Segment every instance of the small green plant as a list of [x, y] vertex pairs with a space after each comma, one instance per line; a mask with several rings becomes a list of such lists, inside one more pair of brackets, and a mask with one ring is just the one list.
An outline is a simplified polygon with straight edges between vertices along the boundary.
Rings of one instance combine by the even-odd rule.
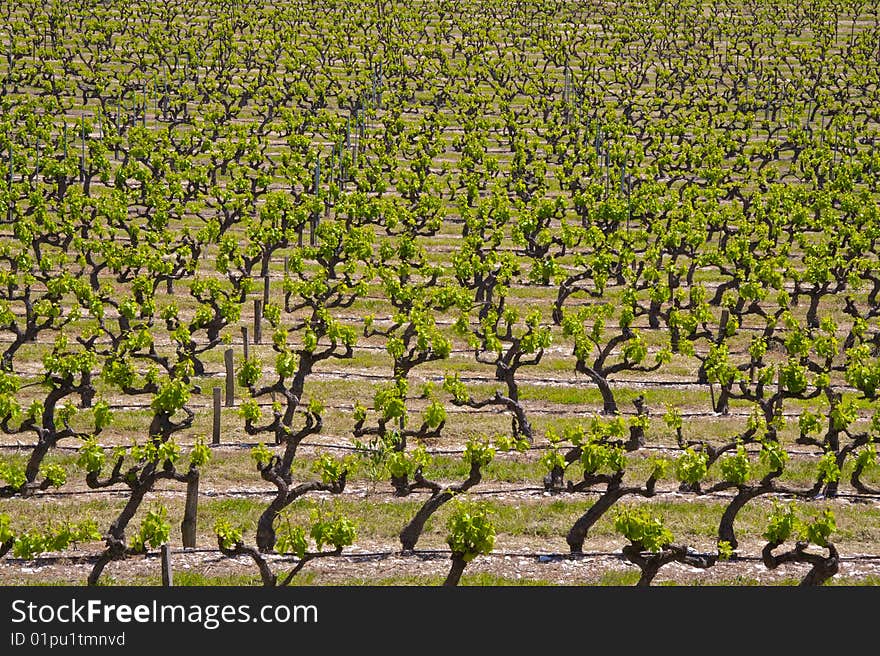
[[668, 474], [673, 465], [673, 464], [669, 459], [661, 457], [651, 457], [648, 461], [651, 466], [651, 472], [650, 476], [657, 481], [664, 479]]
[[227, 519], [221, 518], [215, 522], [214, 531], [218, 537], [221, 544], [224, 549], [233, 549], [236, 545], [241, 543], [243, 538], [243, 528], [239, 526], [233, 526]]
[[14, 557], [28, 560], [32, 559], [41, 554], [49, 551], [44, 535], [36, 532], [24, 532], [17, 536], [12, 548], [12, 553]]
[[273, 456], [272, 452], [264, 443], [260, 442], [257, 446], [252, 448], [250, 452], [251, 457], [260, 468], [264, 467], [268, 465]]
[[319, 551], [326, 545], [332, 545], [336, 551], [340, 551], [343, 547], [352, 545], [356, 538], [356, 526], [348, 519], [341, 516], [334, 516], [325, 518], [319, 513], [312, 515], [313, 523], [309, 535], [315, 540], [316, 546]]
[[154, 509], [147, 512], [138, 532], [132, 539], [132, 550], [136, 552], [145, 552], [147, 545], [155, 549], [169, 540], [171, 527], [169, 522], [167, 509], [163, 505], [158, 505]]
[[734, 550], [730, 542], [726, 540], [721, 540], [717, 543], [718, 559], [724, 561], [730, 560], [734, 554]]
[[329, 485], [337, 483], [352, 466], [351, 458], [342, 459], [336, 458], [328, 454], [323, 454], [313, 463], [312, 470], [321, 474], [322, 483]]
[[864, 469], [868, 469], [877, 465], [877, 456], [876, 447], [873, 443], [869, 443], [865, 447], [858, 451], [856, 458], [856, 464]]
[[190, 393], [189, 387], [187, 383], [180, 379], [171, 379], [160, 386], [158, 393], [154, 396], [151, 405], [152, 409], [157, 412], [161, 412], [171, 414], [180, 409], [189, 401]]
[[455, 507], [447, 521], [448, 534], [446, 541], [452, 551], [453, 555], [459, 555], [465, 563], [470, 562], [479, 555], [484, 555], [490, 553], [494, 546], [496, 534], [494, 525], [490, 519], [491, 512], [486, 505], [454, 500]]
[[823, 547], [828, 547], [831, 534], [836, 530], [836, 521], [833, 512], [829, 509], [825, 509], [820, 515], [804, 525], [802, 532], [802, 536], [808, 542]]
[[708, 457], [705, 453], [698, 452], [689, 446], [684, 452], [675, 462], [675, 474], [679, 481], [687, 485], [694, 486], [704, 479], [707, 473]]
[[624, 469], [626, 461], [624, 449], [621, 447], [590, 441], [582, 446], [580, 461], [584, 469], [585, 474], [595, 474], [605, 467], [612, 472], [618, 472]]
[[257, 401], [252, 398], [242, 400], [239, 408], [238, 413], [246, 422], [255, 423], [261, 418], [261, 410]]
[[817, 433], [823, 428], [818, 414], [808, 411], [804, 411], [800, 416], [798, 420], [798, 424], [801, 436], [805, 436]]
[[190, 467], [201, 467], [205, 465], [210, 461], [211, 455], [210, 447], [208, 446], [203, 438], [197, 438], [194, 443], [190, 453]]
[[257, 357], [251, 357], [243, 362], [236, 375], [238, 384], [242, 387], [251, 387], [260, 379], [261, 373], [261, 363]]
[[28, 531], [15, 535], [11, 529], [8, 516], [0, 515], [0, 546], [12, 540], [12, 552], [15, 557], [28, 560], [32, 559], [44, 553], [62, 551], [73, 545], [81, 543], [100, 540], [101, 536], [93, 519], [75, 523], [64, 522], [58, 529], [50, 526], [43, 531]]
[[836, 454], [832, 451], [828, 451], [820, 457], [817, 463], [817, 468], [819, 481], [823, 483], [834, 483], [839, 481], [841, 476], [840, 468], [837, 462]]
[[105, 401], [100, 401], [95, 404], [93, 411], [95, 431], [99, 432], [110, 425], [113, 420], [113, 414], [108, 403]]
[[495, 453], [495, 448], [492, 446], [487, 438], [472, 438], [466, 444], [463, 456], [463, 461], [469, 465], [480, 467], [486, 466], [493, 460]]
[[389, 450], [386, 455], [385, 466], [391, 477], [398, 478], [404, 478], [411, 477], [417, 470], [426, 468], [431, 463], [432, 459], [431, 455], [427, 451], [421, 443], [410, 452], [394, 450]]
[[554, 445], [543, 453], [539, 460], [541, 464], [546, 471], [551, 472], [558, 468], [565, 469], [566, 465], [565, 455]]
[[[812, 566], [800, 582], [800, 586], [822, 586], [838, 572], [840, 560], [836, 546], [828, 539], [836, 529], [835, 519], [831, 509], [826, 509], [811, 520], [805, 521], [797, 516], [794, 501], [784, 506], [776, 501], [763, 537], [768, 541], [761, 551], [763, 565], [772, 570], [785, 563], [804, 563]], [[774, 550], [788, 540], [795, 540], [794, 548], [775, 555]], [[807, 549], [811, 543], [827, 550], [827, 555], [818, 554]]]
[[858, 407], [854, 398], [846, 398], [833, 406], [829, 414], [831, 421], [832, 427], [837, 430], [843, 430], [858, 419]]
[[407, 381], [401, 380], [394, 383], [378, 388], [374, 396], [374, 409], [381, 414], [384, 421], [390, 421], [396, 419], [405, 419], [407, 411], [405, 402], [407, 391]]
[[97, 437], [91, 437], [84, 440], [78, 451], [78, 457], [76, 461], [77, 466], [83, 469], [88, 473], [99, 474], [104, 466], [106, 459], [106, 455], [104, 449], [98, 442]]
[[55, 464], [46, 464], [40, 469], [40, 473], [51, 487], [62, 487], [65, 483], [67, 479], [67, 474], [65, 469], [61, 465]]
[[14, 489], [25, 485], [27, 479], [24, 466], [15, 462], [0, 462], [0, 479], [5, 480], [8, 485]]
[[651, 552], [658, 552], [673, 542], [673, 535], [663, 524], [661, 519], [651, 514], [648, 510], [637, 507], [624, 507], [617, 512], [614, 521], [614, 529], [621, 534], [634, 545]]
[[759, 461], [772, 472], [781, 472], [784, 468], [789, 458], [789, 455], [782, 445], [775, 441], [766, 439], [761, 442], [761, 450], [759, 454]]
[[767, 527], [762, 535], [771, 544], [779, 545], [791, 539], [802, 540], [823, 547], [828, 547], [828, 538], [836, 529], [836, 522], [833, 512], [829, 509], [825, 510], [811, 521], [805, 521], [797, 516], [795, 503], [791, 502], [785, 505], [775, 502]]
[[492, 440], [498, 450], [506, 452], [511, 451], [515, 451], [519, 453], [525, 453], [530, 447], [528, 440], [522, 437], [503, 434], [495, 435]]
[[308, 547], [308, 537], [304, 528], [300, 526], [290, 526], [288, 520], [286, 525], [277, 532], [277, 540], [274, 549], [278, 554], [291, 554], [301, 558], [305, 557]]
[[437, 428], [446, 421], [447, 415], [445, 408], [439, 401], [432, 401], [425, 410], [424, 419], [425, 424], [431, 429], [435, 429]]
[[747, 451], [744, 445], [739, 444], [735, 454], [724, 458], [720, 461], [721, 474], [724, 480], [735, 485], [743, 485], [748, 481], [751, 471], [751, 467]]
[[666, 407], [666, 412], [663, 417], [663, 420], [667, 427], [674, 431], [680, 444], [682, 440], [683, 419], [680, 411], [674, 406], [668, 403]]
[[444, 378], [443, 389], [450, 394], [451, 394], [454, 400], [461, 403], [465, 403], [470, 399], [470, 395], [464, 383], [460, 381], [458, 373], [454, 374], [448, 375]]

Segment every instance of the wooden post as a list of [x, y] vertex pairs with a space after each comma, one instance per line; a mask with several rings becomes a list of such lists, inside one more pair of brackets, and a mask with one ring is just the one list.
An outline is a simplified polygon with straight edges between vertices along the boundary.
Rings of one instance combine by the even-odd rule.
[[[195, 468], [189, 475], [187, 483], [187, 492], [183, 520], [181, 526], [183, 548], [196, 548], [197, 513], [199, 490], [199, 471]], [[219, 415], [219, 406], [220, 388], [214, 388], [215, 406], [215, 436], [219, 437], [219, 422], [217, 418]], [[215, 444], [219, 444], [219, 439], [216, 439]]]
[[331, 184], [336, 180], [338, 180], [338, 175], [335, 166], [335, 161], [336, 147], [335, 144], [331, 152], [329, 167], [330, 174], [328, 179], [328, 183]]
[[268, 251], [265, 251], [262, 257], [261, 264], [261, 277], [268, 277], [269, 273], [270, 255]]
[[261, 332], [262, 310], [262, 299], [258, 298], [254, 300], [254, 344], [261, 344]]
[[162, 587], [173, 587], [173, 575], [170, 554], [170, 549], [168, 543], [163, 543], [161, 546], [161, 558], [162, 580]]
[[233, 350], [230, 348], [226, 349], [224, 354], [226, 374], [226, 396], [225, 403], [226, 407], [232, 407], [234, 404], [234, 387], [235, 381], [233, 363]]
[[317, 195], [320, 187], [320, 159], [316, 158], [314, 174], [313, 189], [313, 195]]
[[8, 220], [10, 223], [14, 222], [13, 197], [12, 190], [14, 179], [13, 149], [11, 142], [8, 149], [8, 184], [10, 191], [10, 201], [8, 204]]
[[114, 155], [116, 159], [119, 159], [119, 143], [121, 135], [120, 126], [120, 108], [122, 99], [121, 94], [116, 106], [115, 121], [115, 127], [116, 131], [115, 136], [116, 138], [114, 142]]
[[245, 325], [241, 325], [241, 330], [243, 342], [243, 357], [244, 361], [247, 361], [249, 356], [249, 346], [248, 327]]
[[212, 445], [220, 445], [220, 430], [221, 408], [221, 387], [213, 387], [213, 414], [212, 437]]
[[719, 334], [717, 340], [719, 344], [723, 342], [724, 338], [726, 335], [727, 327], [729, 319], [729, 309], [725, 307], [722, 311], [719, 328]]
[[86, 138], [87, 140], [84, 118], [84, 114], [81, 118], [81, 153], [80, 176], [80, 182], [84, 183], [86, 176]]
[[360, 140], [360, 133], [357, 126], [359, 113], [355, 113], [355, 122], [354, 139], [351, 146], [351, 164], [352, 168], [357, 169], [357, 158], [358, 144]]

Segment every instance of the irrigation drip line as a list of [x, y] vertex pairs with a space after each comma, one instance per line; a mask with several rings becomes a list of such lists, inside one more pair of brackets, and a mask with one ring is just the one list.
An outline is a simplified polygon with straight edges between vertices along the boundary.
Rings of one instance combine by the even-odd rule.
[[[480, 558], [521, 558], [534, 560], [541, 564], [563, 561], [577, 561], [598, 558], [626, 560], [621, 552], [602, 552], [598, 551], [575, 553], [504, 551], [493, 551], [487, 554], [481, 554]], [[352, 562], [359, 562], [392, 558], [413, 558], [421, 560], [447, 559], [451, 557], [451, 550], [435, 549], [427, 549], [408, 552], [396, 550], [333, 554], [332, 557]], [[92, 563], [99, 558], [101, 554], [61, 554], [48, 556], [40, 556], [30, 559], [11, 557], [0, 559], [0, 563], [44, 565], [74, 561], [82, 563]], [[209, 554], [215, 556], [217, 561], [227, 559], [218, 549], [204, 548], [178, 548], [174, 547], [169, 549], [171, 556], [182, 556], [196, 554]], [[840, 562], [863, 562], [880, 561], [880, 554], [839, 555]], [[761, 556], [743, 555], [733, 555], [728, 562], [763, 562]], [[283, 554], [272, 554], [271, 561], [299, 562], [299, 557]], [[158, 551], [150, 551], [140, 555], [145, 559], [159, 559], [162, 554]], [[232, 558], [246, 558], [245, 554]]]
[[[324, 445], [317, 443], [302, 442], [300, 446], [308, 446], [316, 448], [321, 447], [332, 448], [344, 450], [363, 451], [374, 453], [379, 453], [382, 451], [375, 449], [370, 449], [345, 445]], [[668, 445], [644, 445], [639, 447], [638, 451], [644, 450], [665, 452], [670, 451], [674, 452], [686, 450], [689, 447], [682, 447], [677, 444], [672, 444]], [[427, 453], [431, 455], [462, 455], [466, 450], [462, 448], [460, 449], [426, 449]], [[791, 455], [820, 456], [825, 453], [818, 449], [812, 451], [792, 449], [785, 450]], [[530, 445], [524, 448], [525, 451], [544, 451], [551, 447], [551, 442], [546, 444], [536, 445]], [[570, 444], [562, 448], [573, 448]], [[502, 453], [513, 453], [513, 450], [510, 452], [503, 451]], [[759, 449], [752, 450], [757, 453]], [[244, 447], [247, 443], [242, 443]], [[256, 446], [255, 442], [252, 446]]]
[[[384, 451], [379, 449], [338, 444], [326, 444], [311, 442], [301, 442], [299, 447], [346, 451], [374, 455], [381, 455]], [[678, 452], [686, 450], [687, 447], [683, 447], [677, 445], [646, 445], [639, 447], [638, 451]], [[262, 442], [226, 442], [219, 445], [208, 445], [214, 448], [218, 446], [222, 448], [247, 449], [257, 447]], [[441, 455], [461, 455], [466, 451], [462, 449], [426, 449], [427, 453], [432, 456]], [[787, 449], [786, 452], [791, 455], [818, 457], [824, 455], [823, 451], [817, 449], [812, 451], [792, 449]], [[0, 450], [33, 450], [33, 445], [15, 444], [0, 444]], [[525, 447], [522, 451], [544, 451], [550, 447], [550, 443], [543, 445], [532, 445]], [[81, 447], [57, 445], [52, 450], [77, 452]], [[569, 445], [563, 448], [574, 448]], [[509, 453], [502, 450], [502, 454]]]
[[[374, 455], [380, 455], [385, 452], [380, 449], [334, 444], [326, 444], [303, 442], [298, 446], [318, 449], [339, 450]], [[637, 450], [642, 451], [679, 452], [687, 449], [677, 445], [644, 445]], [[259, 446], [260, 442], [229, 442], [218, 445], [208, 445], [214, 448], [250, 449]], [[462, 449], [426, 449], [427, 453], [432, 456], [461, 455], [466, 451]], [[819, 450], [810, 451], [790, 449], [786, 452], [791, 455], [818, 457], [825, 453]], [[31, 450], [34, 446], [19, 444], [0, 444], [0, 450]], [[543, 451], [550, 448], [550, 444], [524, 447], [524, 451]], [[77, 452], [80, 447], [58, 445], [53, 450]], [[574, 448], [569, 445], [563, 448]], [[502, 450], [501, 454], [509, 453]]]
[[[593, 415], [601, 413], [598, 409], [590, 410], [571, 404], [562, 404], [570, 407], [562, 408], [529, 408], [526, 414], [535, 415], [559, 415], [570, 416]], [[498, 405], [488, 405], [481, 408], [459, 407], [455, 406], [446, 408], [447, 414], [484, 414], [509, 415], [510, 411]], [[718, 419], [751, 417], [753, 413], [745, 411], [730, 411], [725, 414], [707, 411], [679, 411], [680, 416], [690, 418], [713, 418]], [[151, 406], [147, 404], [107, 404], [111, 410], [128, 411], [133, 412], [151, 410]], [[353, 411], [353, 405], [347, 404], [324, 404], [325, 409], [344, 411]], [[193, 410], [212, 410], [213, 406], [209, 404], [190, 404], [186, 406]], [[618, 413], [624, 417], [638, 416], [637, 411], [627, 410], [622, 410]], [[800, 417], [802, 413], [791, 411], [779, 413], [786, 417]], [[260, 408], [272, 408], [272, 402], [257, 403]], [[861, 418], [868, 419], [867, 414]]]
[[468, 490], [467, 495], [470, 496], [486, 496], [506, 494], [527, 492], [525, 493], [542, 493], [546, 490], [542, 487], [533, 486], [529, 487], [513, 488], [505, 490]]
[[[446, 408], [447, 414], [472, 414], [476, 413], [489, 414], [509, 414], [507, 409], [495, 406], [488, 406], [481, 408], [457, 407]], [[147, 404], [107, 404], [111, 410], [132, 411], [142, 411], [151, 410], [151, 406]], [[583, 410], [573, 409], [566, 412], [555, 409], [529, 409], [529, 414], [573, 414], [586, 414]], [[349, 404], [325, 404], [323, 408], [332, 410], [349, 411], [353, 410], [353, 406]], [[191, 403], [186, 406], [193, 410], [208, 410], [214, 407], [210, 404], [195, 404]], [[681, 416], [715, 416], [715, 413], [693, 413], [681, 412]], [[259, 408], [272, 408], [272, 402], [257, 402]], [[624, 410], [619, 413], [623, 416], [637, 416], [635, 411]], [[729, 413], [728, 416], [736, 417], [741, 416], [750, 416], [750, 413]], [[790, 416], [800, 416], [794, 413], [789, 413]]]
[[[644, 388], [659, 387], [708, 389], [710, 384], [688, 380], [655, 378], [647, 379], [626, 379], [614, 378], [607, 381], [612, 388]], [[517, 383], [523, 386], [548, 386], [571, 387], [587, 390], [597, 389], [589, 379], [564, 379], [541, 377], [519, 377]], [[326, 371], [316, 371], [314, 375], [316, 380], [373, 380], [388, 381], [389, 373], [371, 373], [338, 369]], [[494, 375], [471, 375], [458, 375], [461, 382], [475, 384], [501, 384]], [[114, 409], [137, 409], [150, 408], [149, 403], [143, 404], [127, 404], [109, 405]], [[445, 375], [425, 375], [414, 377], [427, 382], [442, 383], [445, 379]], [[205, 373], [203, 378], [224, 380], [226, 376], [225, 371]], [[861, 391], [854, 387], [839, 384], [834, 387], [841, 392], [856, 393]], [[210, 404], [188, 404], [192, 407], [210, 407]], [[259, 406], [266, 407], [271, 406], [270, 402], [257, 402]], [[204, 391], [197, 394], [206, 394]], [[340, 408], [349, 407], [340, 405]]]
[[[591, 416], [602, 414], [597, 408], [589, 409], [573, 404], [559, 404], [567, 407], [561, 408], [528, 408], [528, 414], [535, 415]], [[710, 418], [719, 419], [751, 417], [754, 412], [730, 410], [726, 413], [698, 410], [681, 410], [679, 415], [686, 418]], [[510, 411], [499, 405], [492, 404], [479, 408], [454, 405], [446, 409], [447, 414], [482, 414], [509, 415]], [[151, 404], [117, 404], [111, 403], [107, 406], [112, 410], [138, 412], [152, 409]], [[355, 405], [342, 403], [338, 404], [329, 403], [323, 406], [327, 409], [342, 411], [352, 411]], [[207, 403], [188, 403], [187, 407], [193, 410], [213, 410], [213, 404]], [[625, 417], [640, 416], [637, 411], [626, 409], [618, 410], [619, 415]], [[802, 416], [803, 412], [791, 411], [782, 411], [779, 415], [794, 418]], [[653, 383], [641, 383], [631, 382], [632, 387], [646, 389], [651, 387]], [[261, 408], [272, 408], [272, 401], [256, 401], [257, 406]], [[691, 384], [670, 382], [669, 386], [688, 386]], [[863, 414], [860, 419], [868, 419], [869, 415]], [[531, 399], [523, 399], [527, 404]], [[621, 384], [612, 387], [625, 386]]]
[[[335, 449], [380, 455], [383, 451], [379, 449], [335, 444], [323, 444], [311, 442], [303, 442], [299, 445], [305, 447]], [[672, 451], [684, 451], [688, 447], [681, 447], [677, 445], [646, 445], [638, 448], [641, 450]], [[465, 453], [465, 449], [425, 449], [429, 455], [461, 455]], [[791, 455], [820, 456], [825, 453], [817, 449], [813, 451], [797, 450], [786, 450]], [[524, 451], [544, 451], [551, 447], [549, 443], [545, 445], [532, 445], [525, 447]], [[245, 448], [256, 447], [257, 443], [238, 443], [233, 446]], [[569, 446], [564, 448], [574, 448]]]
[[[590, 488], [585, 490], [573, 491], [565, 489], [552, 491], [540, 486], [524, 486], [524, 487], [500, 489], [469, 489], [466, 495], [487, 497], [523, 493], [557, 498], [564, 497], [572, 499], [582, 496], [594, 497], [604, 494], [603, 490]], [[130, 489], [121, 488], [109, 488], [74, 490], [40, 491], [23, 498], [36, 498], [71, 497], [81, 495], [118, 495], [126, 496], [130, 494]], [[273, 497], [278, 494], [276, 489], [245, 489], [243, 490], [199, 490], [199, 498], [207, 498]], [[656, 490], [653, 496], [662, 498], [673, 497], [730, 499], [732, 495], [720, 491], [693, 493], [683, 492], [677, 489]], [[865, 494], [846, 492], [839, 492], [833, 497], [818, 495], [809, 498], [816, 501], [820, 500], [837, 499], [862, 502], [880, 502], [880, 494]], [[804, 495], [788, 492], [767, 492], [760, 496], [781, 499], [807, 499]], [[154, 488], [147, 494], [184, 494], [184, 490], [167, 488]], [[412, 497], [430, 494], [430, 490], [418, 488], [409, 493]], [[358, 493], [359, 490], [350, 493]]]
[[[644, 388], [659, 387], [708, 389], [711, 384], [687, 380], [680, 380], [656, 378], [638, 380], [614, 378], [607, 381], [611, 388]], [[518, 385], [572, 387], [582, 389], [595, 389], [594, 384], [586, 377], [581, 380], [576, 379], [561, 379], [542, 377], [521, 377], [517, 379]], [[362, 372], [349, 372], [341, 370], [315, 372], [316, 379], [344, 380], [348, 379], [371, 380], [388, 380], [388, 374], [374, 374]], [[494, 376], [486, 375], [472, 375], [459, 375], [459, 380], [464, 383], [481, 384], [501, 384]], [[861, 391], [854, 387], [846, 385], [834, 385], [837, 390], [849, 393], [856, 393]], [[438, 382], [442, 383], [446, 377], [439, 375], [421, 377], [424, 381]]]

